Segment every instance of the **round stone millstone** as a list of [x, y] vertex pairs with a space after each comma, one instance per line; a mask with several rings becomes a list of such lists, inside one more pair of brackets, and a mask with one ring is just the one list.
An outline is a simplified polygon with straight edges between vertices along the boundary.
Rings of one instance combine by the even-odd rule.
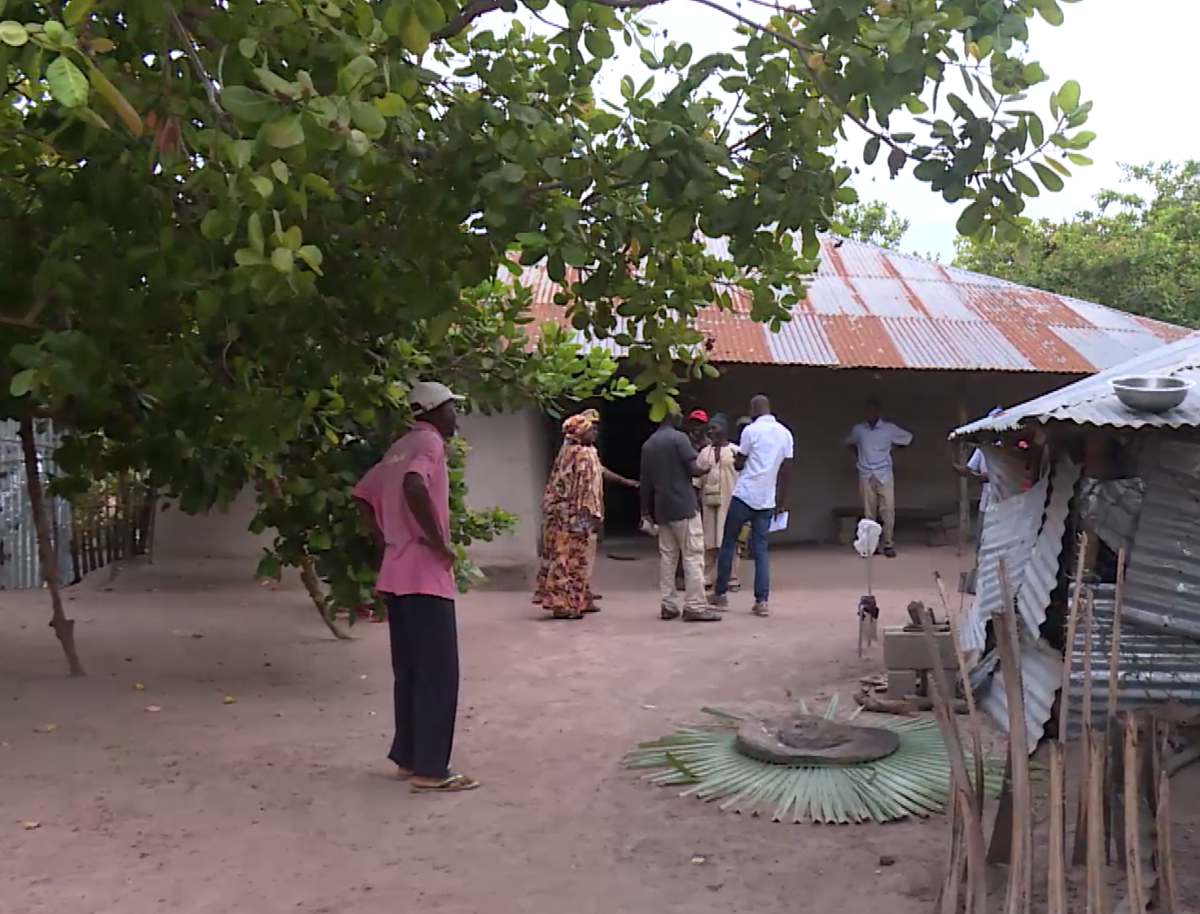
[[735, 744], [737, 751], [746, 756], [767, 763], [793, 766], [867, 763], [887, 757], [899, 749], [900, 739], [897, 733], [886, 729], [840, 723], [813, 715], [802, 715], [783, 718], [747, 720], [738, 727]]

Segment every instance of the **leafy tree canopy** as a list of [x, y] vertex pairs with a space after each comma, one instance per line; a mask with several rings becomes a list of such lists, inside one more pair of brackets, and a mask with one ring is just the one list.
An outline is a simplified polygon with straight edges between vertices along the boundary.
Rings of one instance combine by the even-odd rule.
[[1145, 186], [1149, 192], [1105, 190], [1096, 196], [1096, 210], [1081, 212], [1069, 221], [1037, 221], [1020, 241], [975, 241], [963, 239], [957, 243], [956, 265], [1042, 289], [1107, 305], [1131, 313], [1192, 327], [1200, 327], [1200, 210], [1200, 162], [1190, 160], [1182, 164], [1123, 166], [1126, 182]]
[[[279, 530], [275, 561], [313, 566], [343, 606], [365, 599], [372, 579], [370, 552], [351, 510], [349, 486], [407, 418], [404, 391], [415, 378], [433, 374], [465, 387], [477, 409], [625, 391], [606, 355], [579, 349], [562, 331], [529, 328], [530, 291], [515, 281], [521, 266], [544, 261], [568, 322], [627, 345], [656, 412], [668, 408], [682, 378], [702, 372], [696, 309], [731, 306], [735, 289], [750, 301], [754, 320], [780, 323], [800, 290], [778, 297], [811, 269], [836, 207], [857, 202], [834, 146], [847, 135], [860, 137], [867, 163], [884, 154], [893, 175], [908, 167], [948, 201], [968, 201], [958, 225], [966, 233], [1014, 238], [1026, 195], [1062, 186], [1062, 176], [1092, 139], [1078, 83], [1063, 83], [1044, 118], [1029, 109], [1025, 91], [1048, 78], [1024, 53], [1031, 17], [1062, 22], [1058, 0], [821, 0], [785, 9], [757, 0], [744, 9], [715, 0], [668, 0], [672, 10], [697, 2], [730, 17], [732, 51], [697, 58], [686, 43], [649, 47], [644, 11], [667, 0], [521, 0], [526, 10], [553, 25], [535, 34], [520, 21], [515, 0], [0, 0], [0, 392], [0, 415], [52, 416], [69, 435], [58, 461], [77, 478], [127, 468], [142, 470], [193, 512], [257, 485], [263, 523]], [[597, 78], [622, 44], [637, 50], [652, 79], [621, 78], [613, 104], [597, 97]], [[491, 534], [507, 517], [465, 515], [458, 539]]]
[[910, 221], [902, 217], [881, 201], [868, 201], [838, 208], [831, 226], [832, 233], [862, 242], [896, 250], [910, 226]]

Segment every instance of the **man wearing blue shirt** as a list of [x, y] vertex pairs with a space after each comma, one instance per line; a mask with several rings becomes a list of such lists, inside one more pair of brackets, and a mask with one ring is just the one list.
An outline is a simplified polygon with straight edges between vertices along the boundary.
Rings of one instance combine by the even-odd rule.
[[883, 528], [881, 543], [883, 555], [895, 558], [894, 530], [895, 526], [895, 496], [892, 452], [894, 447], [905, 447], [911, 444], [913, 437], [911, 433], [882, 418], [880, 401], [873, 399], [866, 404], [866, 421], [854, 426], [844, 442], [856, 456], [864, 518], [878, 519]]

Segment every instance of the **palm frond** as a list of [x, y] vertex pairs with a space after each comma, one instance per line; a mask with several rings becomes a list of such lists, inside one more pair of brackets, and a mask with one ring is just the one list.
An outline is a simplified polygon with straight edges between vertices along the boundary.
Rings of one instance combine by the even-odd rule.
[[[706, 708], [704, 712], [725, 722], [723, 727], [681, 728], [667, 738], [643, 744], [624, 759], [628, 768], [650, 772], [643, 776], [654, 785], [685, 788], [681, 795], [718, 803], [723, 810], [756, 815], [769, 815], [773, 820], [833, 824], [891, 821], [908, 817], [927, 817], [944, 811], [948, 803], [951, 777], [948, 753], [935, 723], [930, 719], [889, 717], [855, 712], [848, 720], [856, 724], [892, 730], [900, 740], [897, 751], [883, 758], [864, 763], [773, 764], [753, 759], [737, 751], [736, 728], [747, 716]], [[991, 758], [985, 761], [985, 789], [993, 796], [999, 792], [1003, 769]], [[832, 721], [840, 707], [835, 695], [820, 716]], [[809, 714], [806, 703], [800, 702], [801, 713]]]

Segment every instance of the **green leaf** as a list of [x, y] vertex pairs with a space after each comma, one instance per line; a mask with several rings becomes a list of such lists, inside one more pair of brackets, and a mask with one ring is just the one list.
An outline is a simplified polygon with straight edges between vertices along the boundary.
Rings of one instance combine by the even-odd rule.
[[273, 182], [267, 177], [260, 175], [255, 175], [250, 178], [250, 182], [252, 186], [265, 200], [269, 200], [273, 191]]
[[69, 0], [63, 9], [63, 21], [67, 26], [72, 28], [81, 22], [90, 12], [95, 3], [95, 0]]
[[1079, 83], [1073, 80], [1069, 80], [1063, 84], [1057, 95], [1057, 101], [1063, 112], [1069, 114], [1076, 110], [1079, 106], [1081, 95], [1081, 88]]
[[524, 180], [527, 172], [524, 167], [516, 163], [508, 162], [503, 165], [499, 170], [499, 176], [506, 182], [514, 184], [519, 183]]
[[960, 235], [971, 237], [975, 235], [982, 225], [987, 212], [986, 203], [982, 200], [976, 200], [968, 205], [960, 215], [956, 223], [956, 229]]
[[868, 165], [874, 164], [880, 151], [881, 141], [879, 137], [873, 135], [867, 142], [864, 148], [864, 162]]
[[1066, 158], [1074, 164], [1080, 166], [1088, 166], [1093, 164], [1093, 160], [1089, 157], [1075, 152], [1066, 152]]
[[19, 398], [26, 396], [32, 388], [36, 375], [36, 369], [31, 368], [15, 373], [11, 380], [9, 390], [10, 396]]
[[55, 20], [49, 20], [44, 23], [43, 27], [44, 35], [47, 40], [55, 45], [61, 45], [66, 34], [66, 30], [62, 23]]
[[606, 59], [612, 57], [615, 52], [613, 41], [606, 29], [597, 28], [588, 31], [584, 37], [584, 42], [587, 49], [595, 58]]
[[429, 32], [435, 32], [445, 27], [447, 23], [446, 14], [439, 0], [416, 0], [415, 7], [416, 15], [421, 25]]
[[1037, 8], [1039, 13], [1046, 22], [1053, 26], [1059, 26], [1063, 24], [1064, 20], [1064, 15], [1056, 0], [1039, 0]]
[[1037, 184], [1026, 174], [1014, 168], [1012, 175], [1012, 179], [1015, 187], [1023, 196], [1036, 197], [1040, 195], [1040, 190]]
[[261, 265], [265, 262], [263, 256], [258, 252], [248, 248], [243, 248], [235, 251], [235, 261], [240, 267]]
[[414, 55], [418, 57], [422, 56], [428, 48], [431, 40], [430, 31], [421, 23], [412, 7], [408, 7], [402, 13], [399, 27], [398, 36], [403, 46]]
[[365, 55], [361, 55], [351, 60], [339, 73], [339, 87], [343, 93], [349, 93], [364, 86], [367, 82], [378, 71], [378, 65], [374, 59]]
[[227, 87], [221, 92], [220, 99], [222, 105], [234, 118], [250, 123], [260, 123], [267, 120], [281, 108], [271, 96], [245, 86], [236, 85]]
[[259, 67], [254, 69], [254, 73], [267, 91], [272, 94], [294, 100], [300, 98], [300, 90], [299, 86], [275, 73], [266, 67]]
[[210, 209], [202, 219], [200, 228], [203, 237], [212, 241], [221, 241], [228, 237], [233, 231], [235, 226], [230, 218], [219, 209]]
[[283, 161], [275, 160], [269, 166], [274, 177], [280, 184], [287, 185], [290, 177], [290, 172], [288, 167]]
[[318, 275], [323, 275], [321, 268], [323, 261], [323, 255], [319, 247], [310, 244], [301, 246], [297, 253], [300, 258], [312, 271]]
[[305, 136], [299, 115], [292, 115], [281, 119], [273, 121], [264, 128], [263, 137], [271, 146], [281, 149], [291, 148], [303, 144]]
[[1030, 139], [1035, 147], [1041, 147], [1045, 141], [1045, 137], [1044, 126], [1039, 116], [1031, 112], [1027, 117], [1027, 123]]
[[373, 104], [380, 114], [386, 117], [396, 117], [403, 113], [407, 107], [407, 103], [403, 97], [396, 93], [388, 93], [387, 95], [373, 100]]
[[1032, 167], [1044, 186], [1049, 190], [1053, 192], [1061, 191], [1065, 185], [1063, 179], [1054, 170], [1039, 162], [1033, 162]]
[[282, 245], [295, 252], [300, 250], [303, 238], [302, 231], [299, 226], [291, 225], [283, 232]]
[[261, 256], [264, 252], [264, 235], [262, 227], [260, 214], [257, 212], [253, 212], [248, 219], [247, 228], [248, 238], [251, 248]]
[[278, 273], [285, 274], [291, 273], [294, 267], [294, 254], [290, 249], [283, 247], [278, 247], [271, 252], [270, 259], [272, 265]]
[[68, 108], [76, 108], [86, 104], [89, 93], [89, 84], [86, 76], [75, 64], [64, 55], [60, 55], [51, 62], [46, 71], [47, 84], [51, 95], [61, 104]]
[[387, 123], [383, 115], [374, 104], [365, 102], [351, 102], [352, 120], [354, 125], [360, 129], [371, 139], [377, 139], [383, 136], [387, 128]]
[[256, 55], [258, 47], [258, 42], [252, 38], [243, 38], [238, 41], [238, 48], [240, 53], [244, 58], [251, 59]]
[[20, 47], [25, 45], [29, 39], [29, 34], [25, 26], [15, 21], [9, 20], [0, 22], [0, 41], [7, 45], [14, 47]]

